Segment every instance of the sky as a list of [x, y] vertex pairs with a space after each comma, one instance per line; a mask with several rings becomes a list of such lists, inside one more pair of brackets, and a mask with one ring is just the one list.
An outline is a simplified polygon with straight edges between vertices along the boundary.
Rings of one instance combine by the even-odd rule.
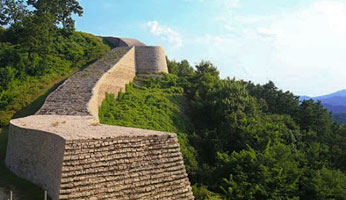
[[233, 77], [262, 84], [272, 80], [278, 88], [290, 91], [297, 95], [317, 96], [334, 92], [339, 90], [346, 89], [346, 0], [96, 0], [80, 0], [81, 5], [84, 9], [83, 17], [76, 19], [76, 29], [102, 36], [117, 36], [137, 39], [149, 45], [159, 45], [165, 48], [167, 56], [178, 61], [186, 58], [193, 66], [204, 60], [209, 60], [218, 68], [222, 77]]

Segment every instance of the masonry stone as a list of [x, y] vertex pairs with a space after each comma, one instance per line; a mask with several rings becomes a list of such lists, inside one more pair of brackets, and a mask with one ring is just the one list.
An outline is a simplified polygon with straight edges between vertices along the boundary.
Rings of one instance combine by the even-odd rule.
[[160, 72], [168, 73], [168, 69], [166, 59], [165, 52], [163, 48], [162, 47], [150, 46], [138, 46], [140, 47], [136, 47], [136, 70], [138, 74], [157, 73], [162, 73]]
[[98, 109], [105, 97], [105, 92], [117, 94], [120, 90], [124, 91], [126, 84], [132, 81], [137, 74], [164, 73], [168, 72], [163, 47], [148, 47], [137, 40], [107, 37], [109, 41], [114, 43], [117, 47], [82, 71], [78, 72], [72, 76], [48, 96], [43, 106], [35, 115], [19, 119], [11, 120], [6, 158], [5, 162], [8, 168], [18, 176], [28, 180], [40, 186], [47, 191], [53, 200], [76, 199], [194, 199], [184, 164], [176, 134], [142, 129], [115, 126], [99, 125], [98, 120]]
[[113, 45], [117, 47], [126, 47], [131, 46], [129, 47], [136, 46], [146, 46], [145, 44], [136, 39], [125, 38], [111, 37], [102, 37], [105, 39]]

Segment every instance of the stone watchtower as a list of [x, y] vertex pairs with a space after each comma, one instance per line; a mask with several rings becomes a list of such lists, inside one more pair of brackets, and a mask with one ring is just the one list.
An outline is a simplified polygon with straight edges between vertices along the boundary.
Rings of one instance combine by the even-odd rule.
[[143, 43], [135, 39], [119, 38], [109, 37], [105, 37], [105, 39], [109, 41], [111, 43], [116, 46], [124, 47], [125, 46], [133, 46], [135, 49], [135, 57], [136, 73], [139, 74], [164, 73], [168, 73], [167, 63], [166, 61], [165, 52], [163, 48], [159, 46], [147, 46]]
[[44, 104], [35, 115], [23, 118], [11, 120], [10, 125], [6, 162], [7, 167], [18, 176], [28, 180], [40, 186], [47, 191], [53, 200], [64, 199], [72, 200], [77, 199], [194, 199], [184, 165], [176, 134], [171, 133], [124, 127], [102, 125], [98, 124], [98, 109], [105, 97], [106, 92], [117, 95], [119, 91], [125, 90], [125, 85], [133, 80], [136, 74], [167, 73], [167, 64], [163, 47], [149, 47], [137, 40], [111, 37], [104, 37], [116, 47], [100, 59], [82, 71], [78, 72], [72, 76], [48, 96]]

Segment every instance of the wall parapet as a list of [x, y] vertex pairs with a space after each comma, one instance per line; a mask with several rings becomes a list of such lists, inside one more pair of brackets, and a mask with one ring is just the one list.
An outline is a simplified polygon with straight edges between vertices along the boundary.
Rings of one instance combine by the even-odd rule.
[[[63, 115], [86, 116], [91, 116], [92, 114], [89, 109], [88, 106], [89, 101], [93, 98], [93, 89], [100, 79], [110, 70], [116, 67], [118, 63], [122, 61], [123, 57], [132, 49], [128, 47], [123, 47], [121, 48], [116, 48], [112, 50], [100, 59], [85, 69], [76, 73], [69, 78], [53, 92], [47, 97], [43, 106], [39, 110], [36, 114], [39, 115]], [[132, 67], [134, 71], [134, 66], [129, 65], [130, 71]], [[130, 78], [129, 81], [130, 81], [134, 78]]]

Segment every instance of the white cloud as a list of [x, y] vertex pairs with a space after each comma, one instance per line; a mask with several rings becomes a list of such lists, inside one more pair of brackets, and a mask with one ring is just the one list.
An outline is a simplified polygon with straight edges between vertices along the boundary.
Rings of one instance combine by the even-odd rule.
[[240, 0], [183, 0], [181, 1], [188, 2], [207, 2], [220, 3], [226, 7], [228, 9], [232, 9], [241, 7], [240, 6]]
[[[171, 28], [160, 24], [156, 21], [147, 22], [146, 26], [152, 34], [172, 45], [167, 45], [168, 55], [178, 59], [188, 58], [194, 64], [203, 59], [209, 60], [216, 64], [224, 77], [229, 76], [253, 81], [257, 83], [264, 83], [271, 79], [281, 88], [299, 94], [316, 96], [346, 88], [346, 0], [318, 0], [309, 4], [305, 4], [299, 8], [290, 8], [280, 11], [269, 11], [265, 14], [255, 14], [251, 12], [229, 12], [230, 8], [247, 9], [248, 5], [238, 0], [185, 0], [183, 1], [207, 2], [215, 1], [219, 5], [223, 5], [223, 10], [215, 15], [210, 15], [210, 20], [214, 22], [215, 26], [197, 34], [186, 30], [182, 34]], [[184, 47], [176, 51], [170, 47], [181, 47], [184, 41]]]
[[228, 31], [233, 31], [237, 29], [231, 25], [227, 24], [225, 24], [224, 27], [224, 29]]
[[[208, 35], [204, 40], [212, 41], [212, 48], [219, 52], [211, 57], [212, 61], [220, 62], [219, 63], [222, 74], [247, 79], [252, 79], [256, 82], [265, 82], [269, 80], [275, 81], [279, 87], [293, 91], [297, 94], [318, 95], [346, 88], [346, 14], [346, 2], [335, 0], [322, 0], [304, 6], [298, 9], [275, 14], [259, 15], [248, 15], [244, 14], [232, 16], [224, 13], [224, 19], [220, 15], [220, 22], [224, 22], [224, 28], [233, 34]], [[236, 59], [230, 63], [229, 59]], [[239, 70], [245, 66], [245, 70]], [[252, 76], [248, 76], [251, 71]]]
[[160, 25], [157, 21], [150, 21], [146, 23], [146, 26], [154, 36], [158, 37], [162, 40], [166, 41], [175, 48], [178, 48], [182, 46], [182, 44], [183, 44], [181, 35], [176, 31], [171, 28], [167, 26]]
[[229, 6], [227, 7], [231, 9], [240, 7], [240, 3], [239, 0], [226, 0], [226, 5]]
[[275, 38], [277, 37], [282, 33], [278, 30], [272, 29], [260, 27], [258, 28], [257, 29], [257, 34], [262, 37], [267, 38]]
[[271, 46], [275, 51], [269, 52], [272, 58], [270, 60], [277, 66], [271, 66], [271, 75], [281, 78], [280, 82], [283, 87], [302, 93], [306, 93], [315, 94], [332, 92], [332, 91], [346, 88], [346, 57], [343, 52], [346, 52], [346, 2], [328, 0], [330, 1], [319, 1], [292, 13], [288, 13], [278, 16], [276, 20], [271, 22], [265, 27], [258, 28], [258, 34], [262, 36], [264, 35], [273, 39], [271, 42], [265, 45]]

